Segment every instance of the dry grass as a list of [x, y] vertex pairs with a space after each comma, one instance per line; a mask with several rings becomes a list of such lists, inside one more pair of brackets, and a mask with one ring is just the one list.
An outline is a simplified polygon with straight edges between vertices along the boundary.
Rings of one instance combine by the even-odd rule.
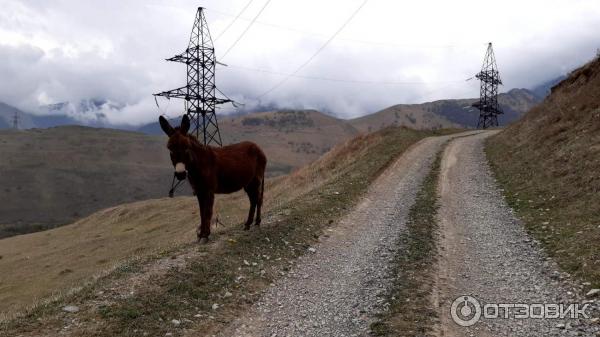
[[249, 140], [253, 141], [260, 145], [270, 159], [267, 169], [269, 175], [286, 174], [293, 170], [311, 163], [337, 144], [352, 138], [359, 133], [347, 121], [335, 118], [313, 110], [304, 110], [302, 111], [279, 111], [255, 113], [230, 119], [224, 118], [219, 122], [223, 135], [229, 135], [223, 140], [227, 143]]
[[[234, 304], [232, 309], [222, 310], [224, 316], [250, 303], [280, 270], [285, 270], [289, 260], [303, 253], [306, 246], [315, 240], [322, 230], [350, 206], [389, 162], [416, 141], [432, 133], [403, 129], [387, 129], [372, 135], [363, 136], [339, 146], [315, 163], [285, 178], [278, 178], [268, 181], [265, 224], [260, 231], [242, 232], [238, 225], [245, 215], [247, 204], [245, 196], [239, 194], [221, 198], [219, 202], [220, 218], [228, 227], [216, 227], [213, 244], [199, 247], [192, 243], [194, 226], [197, 220], [197, 208], [192, 198], [161, 199], [124, 205], [99, 212], [74, 224], [46, 232], [7, 239], [0, 249], [9, 257], [0, 261], [0, 273], [9, 277], [2, 284], [11, 288], [9, 292], [0, 292], [4, 310], [14, 310], [58, 291], [67, 291], [72, 285], [80, 285], [111, 266], [123, 266], [92, 283], [76, 294], [60, 298], [55, 302], [40, 306], [22, 318], [4, 324], [4, 331], [10, 334], [16, 331], [36, 333], [37, 329], [44, 329], [64, 324], [59, 309], [61, 304], [95, 302], [99, 289], [111, 289], [120, 279], [137, 278], [144, 265], [168, 256], [189, 255], [190, 259], [178, 269], [148, 279], [133, 297], [112, 299], [104, 307], [92, 306], [79, 318], [94, 321], [85, 329], [98, 329], [97, 334], [133, 334], [134, 327], [145, 326], [153, 332], [170, 329], [157, 318], [190, 317], [197, 311], [211, 312], [210, 307], [213, 301], [223, 301], [219, 294], [225, 289], [236, 289], [248, 292], [248, 297], [225, 300]], [[254, 259], [259, 265], [272, 264], [265, 275], [258, 273], [259, 269], [245, 272], [247, 282], [241, 285], [234, 282], [238, 266], [244, 266], [243, 259]], [[133, 262], [126, 262], [133, 256], [142, 257]], [[91, 335], [91, 331], [85, 330], [80, 334]], [[272, 257], [265, 262], [264, 253]], [[30, 283], [19, 281], [24, 279], [34, 280]]]
[[504, 188], [507, 200], [523, 220], [530, 232], [543, 242], [548, 253], [567, 271], [584, 280], [591, 281], [596, 288], [600, 286], [600, 191], [600, 60], [596, 59], [571, 74], [568, 78], [553, 89], [551, 95], [540, 105], [529, 112], [522, 120], [489, 140], [487, 146], [487, 153], [498, 180]]
[[430, 103], [425, 103], [421, 104], [406, 104], [396, 105], [382, 110], [373, 114], [357, 118], [350, 121], [351, 124], [362, 132], [370, 132], [375, 131], [390, 125], [403, 126], [419, 129], [434, 129], [458, 127], [458, 124], [452, 122], [430, 110]]

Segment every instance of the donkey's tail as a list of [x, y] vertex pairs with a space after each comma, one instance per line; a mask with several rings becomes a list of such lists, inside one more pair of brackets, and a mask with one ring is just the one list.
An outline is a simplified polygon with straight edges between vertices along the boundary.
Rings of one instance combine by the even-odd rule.
[[265, 179], [265, 174], [267, 163], [267, 159], [264, 153], [257, 145], [258, 155], [258, 163], [261, 173], [261, 182], [260, 199], [259, 199], [262, 205], [264, 193]]
[[264, 192], [265, 181], [265, 177], [263, 173], [263, 175], [261, 184], [260, 199], [262, 205]]

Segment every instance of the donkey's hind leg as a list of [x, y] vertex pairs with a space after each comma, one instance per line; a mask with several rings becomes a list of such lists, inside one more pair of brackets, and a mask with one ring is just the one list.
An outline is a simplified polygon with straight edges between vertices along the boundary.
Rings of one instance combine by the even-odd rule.
[[247, 220], [244, 226], [244, 230], [249, 230], [253, 220], [257, 204], [258, 198], [257, 188], [254, 187], [252, 183], [250, 185], [244, 188], [248, 196], [250, 203], [250, 208]]

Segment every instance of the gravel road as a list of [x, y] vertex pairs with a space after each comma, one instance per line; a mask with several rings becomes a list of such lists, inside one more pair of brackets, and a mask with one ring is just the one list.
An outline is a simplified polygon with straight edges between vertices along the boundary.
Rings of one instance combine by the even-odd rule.
[[[582, 303], [587, 299], [579, 298], [583, 289], [563, 273], [559, 272], [557, 266], [545, 256], [539, 243], [528, 235], [504, 200], [492, 176], [483, 151], [484, 139], [494, 132], [487, 132], [478, 135], [454, 139], [447, 147], [442, 161], [440, 187], [441, 206], [439, 213], [441, 255], [437, 283], [437, 296], [441, 320], [438, 336], [599, 336], [600, 325], [592, 323], [587, 319], [484, 319], [470, 327], [461, 327], [454, 323], [450, 315], [451, 303], [460, 295], [471, 295], [483, 303]], [[588, 299], [593, 309], [587, 311], [591, 317], [598, 317], [598, 303]]]
[[297, 262], [288, 275], [274, 284], [252, 308], [223, 331], [220, 336], [337, 336], [367, 336], [374, 313], [386, 308], [386, 303], [382, 296], [390, 281], [389, 270], [390, 261], [398, 248], [397, 239], [400, 231], [404, 229], [408, 211], [413, 203], [421, 182], [428, 172], [436, 154], [451, 136], [445, 136], [425, 139], [414, 145], [378, 178], [359, 205], [352, 210]]

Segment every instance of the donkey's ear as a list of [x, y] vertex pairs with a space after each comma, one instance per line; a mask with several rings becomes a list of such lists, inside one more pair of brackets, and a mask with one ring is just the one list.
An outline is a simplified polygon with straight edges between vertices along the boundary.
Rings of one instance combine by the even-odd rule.
[[167, 135], [167, 136], [171, 136], [174, 132], [174, 130], [173, 128], [167, 120], [167, 119], [162, 116], [159, 117], [159, 122], [162, 129]]
[[180, 128], [180, 132], [184, 134], [187, 134], [190, 128], [190, 122], [189, 118], [187, 114], [185, 114], [182, 118]]

